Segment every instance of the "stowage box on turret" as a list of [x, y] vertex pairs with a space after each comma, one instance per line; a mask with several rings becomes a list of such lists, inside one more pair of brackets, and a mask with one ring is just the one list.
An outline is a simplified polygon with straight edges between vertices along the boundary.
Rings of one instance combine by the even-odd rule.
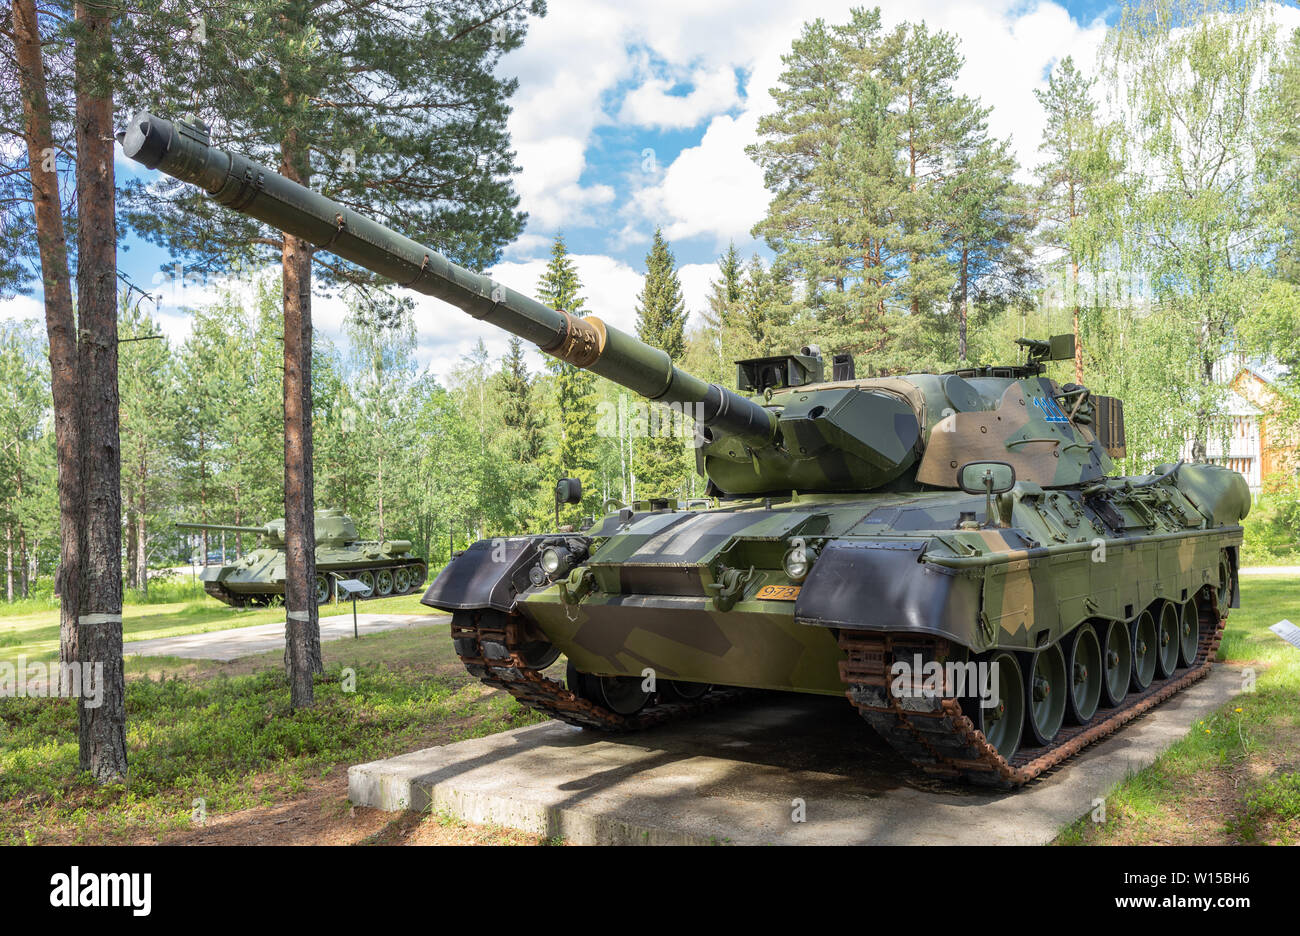
[[[409, 540], [368, 541], [359, 539], [354, 521], [335, 507], [315, 511], [315, 531], [316, 591], [318, 603], [323, 603], [333, 595], [335, 578], [359, 580], [369, 590], [358, 593], [360, 599], [385, 597], [407, 593], [422, 588], [427, 576], [427, 566], [421, 559], [408, 555], [413, 545]], [[177, 523], [176, 528], [254, 534], [262, 538], [262, 545], [230, 563], [204, 567], [200, 575], [208, 594], [232, 606], [265, 605], [283, 598], [285, 587], [285, 522], [281, 517], [261, 526], [190, 523]]]
[[[1179, 463], [1158, 466], [1150, 476], [1116, 477], [1112, 461], [1126, 451], [1121, 401], [1047, 378], [1044, 362], [1072, 356], [1072, 336], [1029, 342], [1016, 365], [857, 380], [848, 357], [835, 356], [828, 381], [819, 350], [739, 362], [739, 394], [680, 371], [666, 354], [591, 316], [582, 318], [541, 305], [237, 154], [211, 147], [204, 127], [141, 114], [122, 137], [127, 156], [204, 188], [215, 200], [417, 291], [436, 296], [565, 360], [661, 403], [681, 404], [698, 422], [697, 466], [707, 476], [712, 503], [686, 510], [659, 499], [616, 508], [584, 530], [476, 543], [450, 563], [427, 591], [423, 603], [452, 612], [454, 646], [470, 672], [535, 708], [575, 724], [609, 730], [637, 730], [735, 699], [747, 688], [844, 696], [892, 746], [925, 770], [981, 784], [1022, 784], [1203, 676], [1214, 658], [1228, 609], [1237, 605], [1238, 551], [1250, 497], [1243, 477], [1218, 466]], [[542, 672], [563, 653], [568, 658], [565, 683]], [[567, 480], [557, 490], [572, 501], [576, 486]]]

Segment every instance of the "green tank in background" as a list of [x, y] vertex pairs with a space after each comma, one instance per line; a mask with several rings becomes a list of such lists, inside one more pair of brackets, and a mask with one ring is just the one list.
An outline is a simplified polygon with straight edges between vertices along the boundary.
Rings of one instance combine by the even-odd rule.
[[[369, 590], [358, 595], [362, 600], [404, 594], [422, 588], [427, 576], [427, 566], [423, 560], [408, 555], [413, 545], [409, 540], [369, 541], [359, 539], [354, 521], [335, 507], [315, 511], [317, 602], [322, 603], [333, 597], [335, 577], [360, 580]], [[256, 534], [263, 540], [258, 548], [231, 562], [202, 568], [200, 577], [208, 594], [227, 604], [237, 607], [271, 604], [283, 599], [285, 583], [285, 544], [284, 521], [281, 517], [261, 526], [188, 523], [175, 523], [178, 529]]]
[[[481, 541], [453, 559], [426, 592], [423, 603], [453, 613], [452, 638], [468, 671], [538, 710], [577, 725], [608, 730], [639, 730], [732, 701], [749, 688], [844, 696], [897, 751], [930, 773], [1004, 787], [1027, 782], [1208, 673], [1229, 608], [1237, 605], [1237, 562], [1250, 497], [1244, 478], [1222, 467], [1178, 463], [1139, 477], [1116, 477], [1112, 460], [1126, 451], [1121, 401], [1047, 378], [1045, 362], [1072, 357], [1072, 336], [1022, 342], [1025, 354], [1018, 364], [869, 379], [856, 379], [851, 357], [835, 355], [828, 370], [819, 349], [738, 362], [738, 393], [683, 372], [664, 354], [592, 316], [579, 318], [536, 302], [248, 159], [210, 146], [205, 127], [140, 114], [121, 138], [128, 157], [202, 187], [218, 202], [302, 238], [408, 288], [431, 295], [657, 402], [675, 405], [697, 421], [696, 466], [709, 479], [707, 504], [651, 499], [613, 510], [583, 530]], [[543, 673], [562, 653], [568, 658], [564, 683]], [[564, 478], [556, 499], [576, 503], [578, 485]]]

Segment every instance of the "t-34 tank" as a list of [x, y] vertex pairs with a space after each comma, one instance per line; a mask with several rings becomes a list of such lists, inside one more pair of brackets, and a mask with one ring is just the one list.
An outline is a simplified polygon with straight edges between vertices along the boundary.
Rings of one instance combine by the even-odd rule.
[[[205, 189], [213, 199], [401, 284], [440, 299], [653, 400], [683, 406], [698, 422], [696, 457], [714, 502], [691, 510], [657, 499], [617, 509], [586, 530], [478, 542], [454, 559], [426, 592], [424, 603], [453, 613], [452, 638], [468, 671], [535, 708], [575, 724], [609, 730], [640, 729], [731, 701], [745, 688], [845, 696], [871, 726], [914, 763], [939, 775], [998, 785], [1022, 784], [1206, 674], [1214, 658], [1229, 607], [1236, 606], [1238, 550], [1250, 501], [1244, 478], [1219, 466], [1180, 463], [1160, 466], [1150, 475], [1117, 478], [1112, 463], [1125, 447], [1121, 401], [1049, 379], [1044, 362], [1071, 356], [1071, 336], [1029, 342], [1016, 365], [857, 380], [849, 358], [834, 358], [829, 381], [818, 350], [739, 362], [739, 394], [682, 372], [664, 353], [591, 316], [581, 318], [542, 305], [248, 159], [210, 146], [205, 128], [141, 114], [122, 137], [126, 155]], [[568, 657], [565, 683], [542, 672], [562, 653]], [[567, 479], [557, 489], [566, 501], [576, 493]]]
[[[360, 580], [370, 590], [359, 594], [362, 599], [386, 597], [410, 592], [423, 587], [427, 574], [427, 566], [421, 559], [407, 555], [413, 546], [409, 540], [367, 541], [359, 539], [354, 521], [335, 507], [315, 511], [317, 601], [322, 604], [333, 595], [335, 577]], [[284, 521], [281, 517], [261, 526], [242, 526], [218, 524], [177, 523], [176, 528], [256, 534], [263, 539], [260, 547], [229, 563], [204, 567], [200, 575], [207, 593], [232, 606], [269, 604], [283, 598], [285, 583], [285, 542]]]

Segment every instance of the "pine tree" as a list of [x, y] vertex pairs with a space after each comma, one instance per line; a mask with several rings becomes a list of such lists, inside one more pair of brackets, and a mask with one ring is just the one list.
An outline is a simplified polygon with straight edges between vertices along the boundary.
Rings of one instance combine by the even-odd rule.
[[963, 141], [976, 132], [990, 112], [973, 99], [957, 93], [955, 87], [965, 60], [958, 50], [958, 37], [943, 31], [932, 32], [925, 24], [904, 23], [886, 40], [880, 75], [890, 88], [908, 196], [899, 200], [897, 213], [903, 231], [896, 244], [907, 253], [907, 277], [900, 278], [899, 297], [912, 315], [939, 310], [946, 304], [955, 274], [942, 240], [942, 221], [951, 207], [944, 197], [944, 184]]
[[[516, 83], [495, 74], [500, 57], [523, 42], [527, 12], [543, 13], [543, 4], [501, 6], [489, 0], [456, 0], [413, 9], [402, 0], [377, 0], [364, 4], [289, 0], [262, 16], [249, 17], [240, 5], [207, 9], [203, 40], [157, 44], [152, 62], [161, 97], [182, 87], [224, 144], [269, 164], [288, 178], [314, 187], [435, 248], [460, 264], [479, 269], [497, 260], [502, 245], [517, 237], [524, 223], [509, 176], [516, 169], [505, 124]], [[377, 283], [375, 276], [326, 254], [317, 259], [312, 244], [215, 205], [192, 187], [169, 182], [132, 188], [130, 222], [149, 239], [164, 243], [203, 269], [227, 270], [238, 257], [277, 255], [281, 265], [284, 354], [284, 486], [287, 626], [285, 663], [295, 709], [313, 704], [312, 674], [322, 671], [315, 593], [311, 290], [313, 278], [362, 287]]]
[[[888, 224], [882, 213], [896, 200], [892, 192], [900, 175], [896, 168], [867, 168], [871, 159], [894, 149], [886, 116], [887, 98], [869, 73], [878, 64], [876, 47], [881, 31], [878, 11], [855, 10], [847, 26], [830, 27], [821, 19], [806, 24], [782, 60], [786, 67], [772, 93], [778, 109], [758, 121], [759, 142], [746, 150], [764, 170], [765, 185], [773, 194], [766, 217], [754, 226], [753, 234], [763, 237], [805, 285], [807, 303], [816, 311], [819, 340], [847, 348], [863, 348], [881, 343], [877, 319], [891, 264], [877, 246], [862, 241], [873, 225]], [[847, 126], [854, 127], [853, 145], [845, 146]]]
[[1104, 246], [1116, 233], [1107, 229], [1114, 211], [1104, 210], [1104, 202], [1111, 196], [1122, 167], [1111, 149], [1112, 128], [1098, 123], [1095, 104], [1091, 96], [1094, 80], [1083, 76], [1070, 56], [1054, 67], [1047, 89], [1035, 89], [1035, 95], [1047, 119], [1039, 148], [1047, 157], [1037, 170], [1039, 185], [1037, 196], [1041, 238], [1046, 245], [1061, 254], [1068, 270], [1067, 305], [1071, 308], [1075, 341], [1074, 382], [1083, 382], [1083, 339], [1080, 322], [1084, 305], [1080, 292], [1080, 269], [1086, 264], [1095, 265]]
[[986, 140], [981, 132], [958, 157], [954, 170], [944, 186], [944, 196], [950, 207], [943, 232], [957, 275], [951, 301], [958, 323], [957, 360], [967, 361], [970, 306], [972, 300], [990, 307], [1024, 298], [1033, 279], [1027, 239], [1032, 226], [1032, 215], [1024, 189], [1013, 180], [1018, 166], [1007, 141]]
[[[547, 368], [555, 380], [559, 438], [555, 453], [555, 473], [557, 477], [578, 477], [583, 485], [584, 503], [578, 507], [578, 512], [586, 510], [594, 515], [599, 500], [595, 484], [597, 422], [596, 417], [596, 377], [590, 372], [558, 359], [548, 359]], [[552, 246], [551, 258], [538, 286], [538, 300], [552, 307], [579, 317], [585, 316], [586, 310], [579, 277], [562, 235], [558, 233]]]
[[[642, 292], [637, 297], [637, 337], [648, 344], [665, 351], [674, 362], [680, 362], [686, 350], [685, 329], [687, 314], [674, 256], [658, 227], [646, 259], [647, 271]], [[647, 424], [647, 437], [633, 445], [636, 488], [652, 496], [667, 496], [688, 493], [688, 475], [687, 444], [695, 429], [689, 418], [684, 421], [664, 407], [652, 403]]]
[[804, 303], [813, 314], [803, 337], [836, 351], [867, 352], [876, 365], [890, 370], [933, 360], [955, 278], [957, 256], [945, 235], [961, 223], [948, 199], [950, 176], [960, 156], [981, 133], [989, 110], [954, 89], [962, 64], [955, 36], [907, 23], [888, 33], [882, 30], [879, 12], [855, 9], [845, 25], [828, 26], [820, 19], [807, 24], [783, 60], [786, 67], [773, 94], [778, 109], [758, 122], [760, 141], [747, 150], [764, 170], [765, 184], [773, 194], [766, 217], [754, 227], [804, 288]]

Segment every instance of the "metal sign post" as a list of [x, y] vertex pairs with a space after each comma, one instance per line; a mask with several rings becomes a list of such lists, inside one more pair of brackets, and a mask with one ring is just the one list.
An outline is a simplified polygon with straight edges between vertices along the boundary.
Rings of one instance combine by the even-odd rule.
[[354, 639], [359, 636], [358, 629], [357, 602], [358, 596], [367, 592], [369, 587], [357, 579], [345, 579], [340, 574], [331, 572], [330, 575], [336, 579], [336, 596], [340, 591], [345, 598], [351, 598], [353, 607], [354, 627]]

